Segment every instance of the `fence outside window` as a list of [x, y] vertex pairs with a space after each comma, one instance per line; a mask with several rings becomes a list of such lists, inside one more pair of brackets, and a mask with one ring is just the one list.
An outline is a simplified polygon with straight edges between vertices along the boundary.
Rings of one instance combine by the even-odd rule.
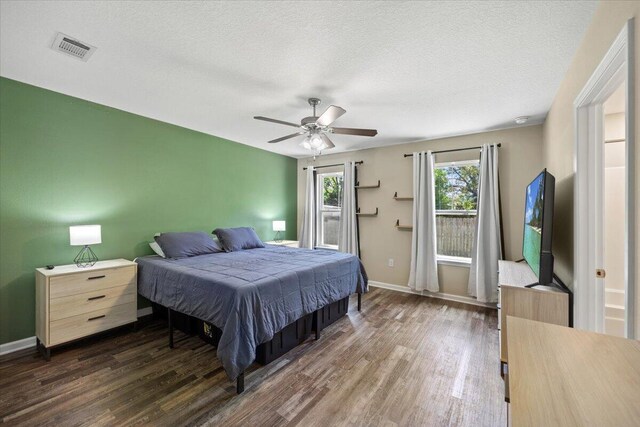
[[476, 211], [436, 211], [437, 255], [467, 258], [471, 257], [476, 226]]

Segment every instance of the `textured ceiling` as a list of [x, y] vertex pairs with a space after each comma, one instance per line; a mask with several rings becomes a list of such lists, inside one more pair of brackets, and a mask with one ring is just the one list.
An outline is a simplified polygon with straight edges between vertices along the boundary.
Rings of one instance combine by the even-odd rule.
[[[596, 7], [596, 2], [572, 1], [504, 2], [141, 2], [103, 2], [3, 1], [0, 5], [0, 75], [98, 103], [298, 158], [310, 154], [298, 146], [298, 139], [268, 145], [265, 141], [291, 133], [292, 128], [253, 120], [255, 114], [296, 122], [311, 112], [305, 98], [319, 96], [324, 105], [337, 104], [348, 112], [335, 122], [335, 126], [377, 128], [380, 134], [373, 138], [334, 135], [335, 152], [511, 127], [516, 116], [531, 115], [529, 124], [542, 122]], [[99, 48], [87, 63], [53, 51], [49, 47], [58, 30]]]

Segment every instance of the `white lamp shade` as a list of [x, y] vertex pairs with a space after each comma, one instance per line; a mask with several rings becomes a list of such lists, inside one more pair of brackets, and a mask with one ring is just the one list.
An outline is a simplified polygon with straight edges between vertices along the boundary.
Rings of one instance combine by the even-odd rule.
[[70, 244], [72, 246], [82, 246], [96, 244], [101, 244], [101, 225], [83, 225], [81, 226], [69, 226]]
[[319, 149], [324, 145], [325, 145], [323, 140], [321, 136], [317, 133], [312, 135], [311, 136], [309, 140], [309, 145], [314, 149]]
[[286, 231], [286, 222], [284, 221], [273, 221], [273, 231]]

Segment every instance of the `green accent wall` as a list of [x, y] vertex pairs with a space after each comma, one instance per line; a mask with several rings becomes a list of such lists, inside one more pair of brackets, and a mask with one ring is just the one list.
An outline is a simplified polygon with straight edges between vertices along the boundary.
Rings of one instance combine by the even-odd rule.
[[295, 240], [297, 175], [295, 159], [82, 100], [0, 77], [0, 344], [34, 336], [34, 269], [49, 264], [70, 264], [80, 248], [69, 246], [68, 226], [72, 225], [101, 224], [103, 244], [91, 247], [100, 259], [125, 258], [129, 259], [152, 253], [148, 245], [156, 232], [179, 231], [212, 231], [215, 227], [253, 226], [263, 240], [272, 240], [271, 220], [287, 220], [286, 238]]

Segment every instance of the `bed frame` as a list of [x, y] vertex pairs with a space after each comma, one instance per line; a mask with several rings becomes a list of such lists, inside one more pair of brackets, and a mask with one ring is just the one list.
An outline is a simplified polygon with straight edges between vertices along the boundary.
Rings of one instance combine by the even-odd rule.
[[[275, 334], [271, 340], [261, 344], [256, 349], [256, 357], [255, 362], [265, 365], [285, 354], [306, 340], [315, 333], [315, 340], [319, 339], [323, 329], [341, 318], [348, 312], [349, 302], [349, 297], [342, 299], [326, 305], [317, 310], [298, 319]], [[174, 349], [174, 340], [173, 333], [176, 328], [189, 335], [196, 335], [216, 348], [223, 332], [212, 324], [153, 302], [154, 316], [166, 314], [169, 332], [169, 347]], [[241, 394], [244, 390], [244, 371], [236, 379], [236, 393]], [[357, 309], [361, 311], [361, 293], [357, 293]]]

